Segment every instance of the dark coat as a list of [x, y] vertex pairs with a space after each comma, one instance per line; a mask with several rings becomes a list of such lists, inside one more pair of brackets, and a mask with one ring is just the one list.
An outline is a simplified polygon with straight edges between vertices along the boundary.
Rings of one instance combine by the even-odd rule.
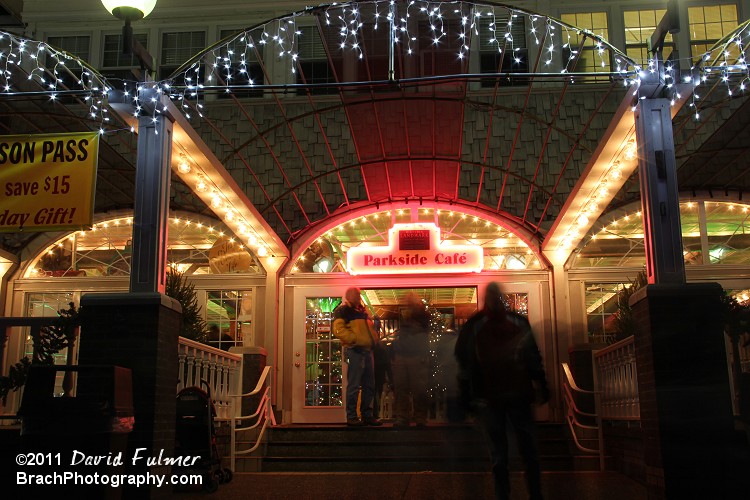
[[467, 321], [460, 333], [456, 343], [455, 354], [459, 367], [459, 381], [462, 399], [467, 406], [478, 400], [484, 400], [490, 403], [525, 402], [532, 403], [535, 397], [534, 382], [546, 395], [547, 385], [541, 356], [528, 321], [524, 317], [514, 313], [505, 313], [493, 315], [480, 311]]

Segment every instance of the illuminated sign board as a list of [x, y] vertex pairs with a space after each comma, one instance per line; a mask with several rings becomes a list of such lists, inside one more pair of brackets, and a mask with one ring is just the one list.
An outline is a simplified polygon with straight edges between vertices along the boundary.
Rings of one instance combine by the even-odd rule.
[[93, 223], [95, 183], [98, 157], [99, 132], [86, 132], [84, 133], [13, 136], [0, 136], [0, 232], [37, 231], [56, 231], [66, 229], [89, 229]]
[[440, 241], [440, 230], [434, 223], [416, 223], [412, 224], [395, 224], [389, 229], [388, 246], [368, 247], [357, 247], [349, 249], [347, 253], [347, 270], [352, 275], [375, 274], [408, 274], [481, 272], [483, 268], [483, 248], [472, 245], [455, 245]]

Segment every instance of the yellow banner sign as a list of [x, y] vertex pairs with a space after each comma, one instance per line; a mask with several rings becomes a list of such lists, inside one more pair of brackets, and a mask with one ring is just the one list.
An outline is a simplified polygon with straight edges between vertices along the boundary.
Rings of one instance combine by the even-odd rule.
[[99, 133], [95, 132], [81, 133], [13, 136], [0, 136], [0, 232], [39, 231], [52, 231], [68, 229], [85, 229], [93, 227], [94, 195], [98, 158]]

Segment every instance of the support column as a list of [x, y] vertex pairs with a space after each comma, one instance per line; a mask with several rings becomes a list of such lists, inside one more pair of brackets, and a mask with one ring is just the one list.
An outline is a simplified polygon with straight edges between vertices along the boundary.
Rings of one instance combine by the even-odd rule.
[[734, 432], [720, 301], [723, 291], [719, 284], [664, 284], [648, 285], [634, 294], [630, 301], [637, 324], [635, 342], [648, 495], [648, 499], [725, 498], [742, 498], [740, 492], [746, 480], [746, 450]]
[[[166, 109], [169, 100], [147, 82], [138, 94], [144, 115], [139, 116], [133, 235], [130, 281], [130, 293], [84, 295], [81, 300], [82, 316], [82, 331], [79, 355], [79, 365], [114, 365], [131, 369], [135, 418], [134, 428], [129, 437], [126, 467], [131, 474], [171, 474], [171, 466], [160, 464], [148, 466], [145, 459], [132, 463], [138, 448], [144, 448], [138, 454], [142, 457], [174, 458], [176, 389], [178, 378], [178, 363], [177, 348], [182, 312], [179, 302], [165, 295], [172, 136], [172, 121], [167, 114], [153, 111]], [[124, 499], [171, 498], [172, 487], [133, 488], [125, 486]]]
[[[171, 474], [171, 467], [162, 465], [148, 467], [143, 459], [133, 466], [130, 461], [138, 448], [146, 448], [138, 453], [143, 457], [158, 456], [163, 449], [163, 457], [174, 457], [176, 386], [178, 378], [177, 346], [181, 319], [181, 306], [177, 301], [165, 295], [153, 293], [88, 294], [81, 297], [82, 325], [79, 355], [79, 365], [114, 365], [132, 369], [133, 402], [135, 419], [133, 431], [129, 435], [124, 474]], [[125, 486], [123, 499], [172, 498], [172, 487], [135, 488]]]
[[[130, 284], [130, 292], [153, 292], [164, 293], [166, 284], [167, 238], [171, 166], [172, 122], [164, 113], [153, 116], [139, 116], [137, 161]], [[153, 87], [140, 91], [139, 100], [152, 106], [161, 106], [161, 101], [169, 98], [159, 95]], [[152, 98], [157, 100], [152, 104]]]
[[685, 273], [679, 209], [679, 200], [673, 139], [673, 131], [669, 100], [664, 98], [640, 100], [635, 114], [636, 135], [638, 147], [639, 171], [646, 257], [646, 270], [649, 283], [685, 283]]

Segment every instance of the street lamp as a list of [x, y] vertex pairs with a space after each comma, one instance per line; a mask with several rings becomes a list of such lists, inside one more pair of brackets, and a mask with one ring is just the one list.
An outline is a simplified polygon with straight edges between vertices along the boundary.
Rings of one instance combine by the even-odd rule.
[[[163, 111], [169, 102], [169, 98], [161, 93], [155, 83], [147, 76], [136, 90], [142, 113], [138, 117], [138, 135], [136, 169], [132, 249], [131, 259], [130, 292], [165, 293], [166, 276], [167, 234], [169, 201], [172, 136], [172, 117]], [[106, 9], [115, 16], [124, 20], [123, 39], [124, 53], [128, 48], [141, 62], [142, 67], [152, 71], [152, 57], [132, 36], [131, 21], [142, 19], [153, 10], [157, 0], [101, 0]], [[159, 108], [159, 117], [155, 115]]]
[[146, 50], [133, 36], [133, 32], [131, 22], [140, 20], [149, 15], [154, 8], [157, 0], [101, 0], [103, 5], [113, 16], [124, 21], [123, 32], [123, 54], [134, 54], [139, 60], [142, 67], [150, 72], [153, 71], [153, 58]]

